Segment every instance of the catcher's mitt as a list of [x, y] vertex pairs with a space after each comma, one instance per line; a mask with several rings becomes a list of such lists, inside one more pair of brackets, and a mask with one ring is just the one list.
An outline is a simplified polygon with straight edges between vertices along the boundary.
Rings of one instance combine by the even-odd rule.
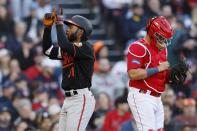
[[185, 62], [181, 62], [177, 64], [170, 69], [169, 78], [169, 83], [175, 85], [181, 85], [183, 84], [185, 80], [187, 75], [188, 67]]

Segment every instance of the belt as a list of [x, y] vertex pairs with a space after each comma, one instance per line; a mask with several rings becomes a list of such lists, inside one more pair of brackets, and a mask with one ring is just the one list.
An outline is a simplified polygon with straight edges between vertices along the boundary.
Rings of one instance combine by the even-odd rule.
[[84, 94], [86, 92], [91, 90], [88, 88], [84, 88], [82, 89], [77, 89], [73, 90], [75, 89], [71, 90], [65, 91], [65, 95], [66, 97], [70, 97], [78, 94]]
[[150, 94], [151, 96], [160, 97], [161, 95], [161, 93], [153, 92], [152, 92], [148, 90], [140, 89], [139, 92], [145, 94]]
[[143, 89], [139, 89], [134, 87], [130, 87], [130, 88], [139, 92], [139, 93], [148, 94], [152, 96], [159, 97], [161, 96], [161, 93], [155, 92], [149, 90]]
[[65, 91], [65, 95], [66, 97], [70, 97], [75, 95], [79, 93], [75, 90], [71, 90], [69, 91]]

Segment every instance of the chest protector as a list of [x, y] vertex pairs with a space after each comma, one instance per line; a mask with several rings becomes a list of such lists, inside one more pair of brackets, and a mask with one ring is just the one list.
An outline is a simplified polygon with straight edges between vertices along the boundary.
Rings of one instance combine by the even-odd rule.
[[[147, 89], [151, 91], [156, 91], [154, 92], [162, 93], [165, 89], [165, 85], [167, 77], [168, 72], [167, 70], [155, 74], [149, 77], [142, 80], [130, 80], [130, 86], [136, 87], [142, 89]], [[141, 67], [146, 69], [150, 68], [154, 68], [158, 66], [159, 66], [160, 63], [167, 61], [167, 48], [158, 52], [158, 49], [155, 47], [149, 45], [143, 42], [139, 41], [138, 41], [134, 44], [137, 44], [143, 47], [144, 48], [146, 53], [142, 59], [143, 59], [143, 67]]]

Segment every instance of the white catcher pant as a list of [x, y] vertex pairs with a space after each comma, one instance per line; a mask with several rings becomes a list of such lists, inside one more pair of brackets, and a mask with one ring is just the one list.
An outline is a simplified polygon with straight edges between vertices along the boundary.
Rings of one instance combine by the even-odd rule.
[[163, 105], [161, 99], [161, 97], [155, 97], [148, 94], [144, 94], [139, 92], [139, 89], [135, 88], [129, 87], [129, 92], [128, 97], [127, 99], [131, 110], [137, 125], [137, 129], [140, 131], [147, 131], [151, 129], [155, 131], [156, 131], [159, 129], [164, 127], [164, 114]]
[[91, 91], [87, 90], [89, 89], [87, 88], [83, 89], [79, 89], [77, 90], [79, 94], [70, 97], [66, 97], [64, 101], [64, 103], [61, 110], [59, 124], [59, 131], [84, 131], [93, 113], [95, 106], [95, 101], [94, 97], [91, 92]]

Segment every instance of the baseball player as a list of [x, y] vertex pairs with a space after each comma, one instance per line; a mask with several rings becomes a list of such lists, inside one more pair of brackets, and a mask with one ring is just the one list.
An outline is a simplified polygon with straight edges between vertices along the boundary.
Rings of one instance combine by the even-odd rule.
[[146, 27], [147, 33], [145, 37], [134, 42], [130, 46], [128, 50], [128, 75], [130, 79], [129, 83], [129, 87], [128, 102], [133, 115], [137, 125], [138, 131], [163, 131], [164, 123], [164, 112], [162, 103], [160, 95], [164, 92], [165, 88], [165, 84], [167, 81], [169, 68], [169, 64], [167, 60], [167, 50], [166, 46], [170, 43], [167, 42], [172, 38], [173, 34], [173, 30], [171, 26], [164, 16], [158, 16], [149, 20]]
[[[84, 131], [94, 110], [95, 105], [95, 101], [94, 97], [90, 91], [91, 84], [91, 80], [93, 72], [94, 59], [93, 50], [87, 40], [90, 35], [92, 31], [92, 25], [88, 19], [84, 17], [77, 15], [73, 16], [70, 20], [63, 20], [62, 15], [58, 15], [57, 16], [55, 12], [51, 13], [46, 13], [43, 22], [45, 26], [43, 38], [43, 53], [51, 59], [57, 59], [63, 61], [63, 70], [62, 87], [65, 91], [65, 99], [61, 110], [59, 122], [59, 131]], [[53, 46], [51, 39], [51, 27], [55, 22], [57, 32], [58, 46]], [[66, 24], [68, 28], [64, 32], [63, 25]]]

